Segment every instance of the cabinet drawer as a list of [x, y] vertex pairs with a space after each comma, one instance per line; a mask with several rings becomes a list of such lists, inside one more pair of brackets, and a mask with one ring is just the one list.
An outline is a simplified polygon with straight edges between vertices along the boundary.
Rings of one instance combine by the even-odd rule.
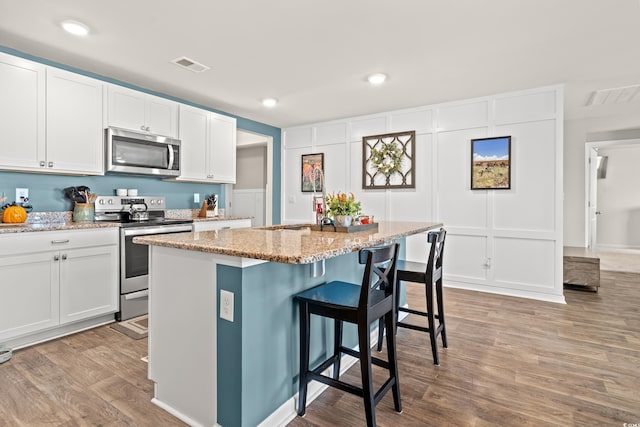
[[23, 254], [28, 254], [36, 252], [61, 250], [104, 245], [117, 245], [119, 236], [118, 228], [109, 228], [82, 230], [58, 231], [32, 232], [26, 232], [0, 235], [0, 256]]

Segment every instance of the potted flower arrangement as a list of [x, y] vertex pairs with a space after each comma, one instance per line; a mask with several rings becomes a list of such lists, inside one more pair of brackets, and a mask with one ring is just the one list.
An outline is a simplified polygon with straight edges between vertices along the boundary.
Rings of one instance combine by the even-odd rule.
[[354, 217], [356, 217], [360, 214], [361, 208], [361, 203], [356, 201], [353, 193], [346, 194], [346, 193], [339, 192], [336, 194], [332, 193], [326, 196], [325, 200], [327, 207], [328, 215], [333, 218], [338, 225], [349, 227]]

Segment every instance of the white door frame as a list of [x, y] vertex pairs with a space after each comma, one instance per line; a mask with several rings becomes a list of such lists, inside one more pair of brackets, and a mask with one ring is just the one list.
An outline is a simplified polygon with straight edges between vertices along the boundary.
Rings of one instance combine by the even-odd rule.
[[598, 149], [606, 147], [640, 144], [640, 139], [623, 139], [619, 140], [613, 140], [589, 142], [585, 143], [585, 246], [593, 250], [597, 249], [597, 173], [594, 153], [597, 153]]

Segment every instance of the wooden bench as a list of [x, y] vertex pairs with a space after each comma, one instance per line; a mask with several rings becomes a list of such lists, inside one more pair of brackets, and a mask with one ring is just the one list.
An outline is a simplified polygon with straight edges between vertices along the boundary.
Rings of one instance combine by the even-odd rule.
[[577, 287], [597, 292], [600, 285], [600, 260], [598, 255], [587, 248], [581, 247], [571, 247], [565, 246], [563, 252], [563, 283], [569, 287]]

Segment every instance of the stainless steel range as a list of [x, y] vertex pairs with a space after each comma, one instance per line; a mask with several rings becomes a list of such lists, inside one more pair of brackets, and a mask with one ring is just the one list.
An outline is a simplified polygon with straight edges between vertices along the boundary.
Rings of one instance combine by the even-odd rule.
[[120, 310], [116, 315], [116, 320], [122, 321], [148, 313], [148, 246], [135, 244], [131, 241], [135, 236], [185, 232], [192, 231], [192, 219], [173, 219], [165, 218], [165, 197], [147, 196], [141, 197], [99, 196], [95, 203], [95, 221], [121, 222], [120, 237]]

